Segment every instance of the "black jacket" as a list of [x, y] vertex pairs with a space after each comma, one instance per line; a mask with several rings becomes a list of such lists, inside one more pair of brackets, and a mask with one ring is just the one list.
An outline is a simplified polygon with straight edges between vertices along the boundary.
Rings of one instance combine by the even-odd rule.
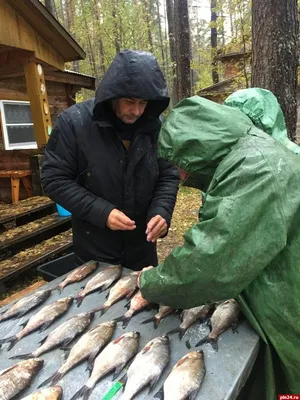
[[[72, 213], [74, 251], [82, 262], [92, 259], [113, 263], [122, 263], [125, 267], [137, 270], [149, 265], [157, 265], [156, 245], [146, 241], [146, 225], [150, 218], [158, 214], [165, 218], [169, 226], [174, 207], [179, 181], [177, 170], [164, 160], [157, 158], [157, 139], [160, 127], [159, 115], [168, 105], [169, 100], [164, 79], [154, 56], [150, 53], [125, 50], [117, 55], [102, 80], [96, 92], [95, 100], [90, 100], [74, 105], [59, 115], [46, 148], [42, 174], [42, 182], [45, 193], [55, 201]], [[128, 153], [105, 111], [109, 100], [123, 97], [143, 98], [149, 100], [145, 112], [139, 119], [132, 143]], [[112, 231], [106, 225], [107, 217], [114, 207], [119, 209], [136, 222], [137, 228], [133, 231]]]

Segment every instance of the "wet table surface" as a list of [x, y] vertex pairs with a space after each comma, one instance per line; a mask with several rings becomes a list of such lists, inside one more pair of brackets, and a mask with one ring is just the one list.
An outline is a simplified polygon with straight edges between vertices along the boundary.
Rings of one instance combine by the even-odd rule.
[[[245, 383], [256, 359], [259, 347], [259, 338], [245, 320], [238, 327], [238, 333], [233, 334], [231, 329], [222, 334], [219, 340], [219, 351], [215, 353], [210, 344], [206, 344], [201, 347], [204, 352], [206, 367], [206, 376], [196, 399], [207, 400], [231, 400], [236, 399], [238, 393]], [[8, 344], [4, 344], [0, 350], [0, 371], [15, 364], [19, 360], [10, 360], [9, 358], [15, 355], [29, 353], [39, 347], [38, 343], [54, 329], [69, 318], [81, 312], [89, 311], [101, 305], [105, 302], [107, 291], [100, 294], [96, 292], [87, 296], [79, 308], [74, 303], [65, 314], [55, 321], [43, 332], [35, 332], [25, 337], [9, 351], [7, 351]], [[177, 334], [170, 335], [171, 359], [161, 378], [150, 393], [147, 388], [140, 392], [134, 399], [152, 399], [162, 385], [168, 373], [178, 360], [188, 352], [195, 349], [194, 345], [210, 331], [207, 325], [195, 323], [186, 333], [180, 342]], [[146, 343], [155, 337], [162, 335], [175, 328], [181, 323], [178, 316], [173, 314], [166, 317], [155, 331], [152, 323], [146, 324], [139, 323], [153, 315], [158, 311], [153, 310], [143, 311], [133, 317], [125, 330], [122, 329], [122, 324], [118, 323], [112, 339], [116, 338], [125, 332], [134, 331], [139, 331], [141, 335], [139, 351]], [[59, 298], [75, 295], [86, 282], [103, 268], [103, 263], [94, 273], [86, 277], [83, 281], [67, 286], [61, 294], [54, 290], [49, 298], [35, 309], [18, 319], [0, 322], [0, 339], [12, 336], [21, 330], [20, 324], [24, 322], [45, 305], [51, 303]], [[56, 349], [40, 356], [44, 361], [44, 366], [33, 379], [30, 387], [24, 390], [16, 399], [21, 399], [36, 390], [39, 384], [51, 375], [60, 367], [64, 360], [64, 352], [60, 349]], [[82, 363], [66, 374], [58, 383], [64, 390], [63, 400], [68, 400], [84, 385], [88, 378], [88, 371], [86, 371], [86, 363]], [[126, 313], [125, 305], [127, 301], [125, 299], [114, 305], [100, 318], [98, 312], [89, 327], [93, 327], [101, 322], [108, 321]], [[113, 385], [112, 373], [98, 383], [90, 396], [91, 400], [101, 400]], [[55, 288], [65, 277], [60, 277], [43, 286], [43, 288]], [[188, 338], [193, 348], [188, 350], [185, 343]], [[118, 400], [121, 395], [121, 389], [112, 399]], [[132, 271], [124, 269], [123, 276]], [[0, 312], [5, 311], [10, 305], [1, 308]], [[72, 344], [78, 341], [77, 336]]]

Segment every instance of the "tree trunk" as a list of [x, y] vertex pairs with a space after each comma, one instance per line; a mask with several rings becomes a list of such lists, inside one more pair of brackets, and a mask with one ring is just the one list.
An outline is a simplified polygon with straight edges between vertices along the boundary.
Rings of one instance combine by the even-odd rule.
[[64, 0], [60, 0], [60, 10], [61, 22], [65, 29], [67, 26], [67, 21], [65, 9], [65, 5]]
[[120, 43], [119, 31], [118, 27], [117, 16], [117, 9], [118, 3], [117, 5], [117, 0], [113, 0], [113, 4], [112, 15], [114, 22], [114, 40], [116, 52], [117, 54], [119, 53], [121, 48]]
[[98, 0], [94, 0], [94, 6], [93, 8], [97, 22], [98, 26], [98, 35], [97, 39], [99, 48], [100, 70], [101, 78], [105, 74], [106, 70], [105, 65], [105, 55], [103, 42], [102, 37], [103, 34], [102, 31], [101, 21], [99, 12], [98, 3], [99, 3]]
[[[86, 17], [84, 13], [84, 18], [83, 16], [85, 28], [87, 36], [88, 46], [88, 50], [87, 52], [90, 63], [92, 69], [92, 73], [96, 76], [96, 68], [94, 52], [91, 40], [91, 35], [90, 37], [89, 29]], [[81, 0], [81, 5], [83, 11], [84, 9], [84, 0]]]
[[164, 48], [162, 32], [161, 24], [160, 7], [160, 1], [158, 0], [156, 0], [157, 11], [157, 15], [159, 32], [159, 38], [161, 50], [162, 62], [162, 68], [165, 75], [166, 75], [166, 63], [165, 59]]
[[167, 15], [168, 25], [169, 45], [170, 47], [170, 55], [172, 67], [172, 94], [171, 98], [172, 102], [172, 106], [173, 106], [177, 103], [178, 99], [177, 92], [177, 70], [176, 47], [176, 37], [175, 32], [174, 9], [174, 4], [173, 0], [166, 0]]
[[148, 39], [148, 45], [151, 52], [153, 52], [153, 45], [151, 29], [150, 19], [151, 11], [149, 5], [148, 0], [144, 0], [143, 5], [144, 3], [144, 15], [146, 23]]
[[253, 48], [252, 53], [252, 87], [260, 87], [271, 90], [277, 98], [284, 113], [289, 137], [294, 140], [295, 136], [297, 116], [297, 102], [296, 98], [297, 80], [298, 55], [297, 40], [298, 29], [297, 14], [297, 0], [288, 0], [284, 1], [280, 0], [252, 0], [252, 44]]
[[191, 96], [190, 57], [190, 38], [189, 25], [188, 4], [187, 0], [174, 0], [174, 18], [176, 30], [176, 56], [177, 60], [178, 82], [178, 100]]
[[212, 72], [212, 79], [214, 84], [218, 83], [219, 81], [216, 58], [217, 48], [217, 23], [216, 4], [216, 0], [211, 0], [211, 52]]
[[55, 4], [55, 0], [45, 0], [45, 6], [50, 13], [57, 19], [56, 9]]

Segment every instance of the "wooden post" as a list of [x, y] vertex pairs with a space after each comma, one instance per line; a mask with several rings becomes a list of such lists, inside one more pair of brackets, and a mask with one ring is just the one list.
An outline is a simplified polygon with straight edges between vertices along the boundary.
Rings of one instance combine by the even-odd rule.
[[42, 66], [35, 61], [30, 60], [24, 64], [24, 66], [28, 96], [29, 96], [30, 104], [34, 126], [35, 135], [38, 147], [43, 148], [47, 142], [52, 129], [52, 125], [51, 120], [50, 111], [47, 94], [44, 74]]

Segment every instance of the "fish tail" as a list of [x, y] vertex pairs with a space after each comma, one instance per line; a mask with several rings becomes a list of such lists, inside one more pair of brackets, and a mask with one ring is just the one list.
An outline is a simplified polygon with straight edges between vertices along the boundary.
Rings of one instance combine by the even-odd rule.
[[92, 391], [92, 388], [91, 388], [87, 386], [84, 386], [76, 392], [70, 400], [75, 400], [81, 398], [82, 396], [84, 400], [87, 400], [89, 398]]
[[125, 314], [121, 316], [114, 319], [115, 322], [117, 323], [122, 321], [122, 326], [124, 330], [128, 325], [131, 319], [131, 316], [126, 316]]
[[75, 300], [75, 301], [77, 305], [77, 307], [80, 307], [81, 303], [82, 304], [84, 297], [84, 295], [77, 295], [74, 300]]
[[210, 343], [214, 350], [217, 351], [218, 351], [218, 346], [217, 337], [209, 335], [200, 340], [195, 346], [196, 347], [197, 347], [206, 343]]
[[28, 353], [26, 354], [22, 354], [11, 357], [8, 359], [22, 359], [27, 360], [25, 359], [33, 358], [33, 354], [32, 353]]
[[97, 308], [92, 311], [93, 312], [95, 313], [100, 312], [100, 317], [101, 317], [106, 313], [109, 308], [109, 306], [102, 306], [98, 308]]
[[158, 398], [159, 400], [163, 400], [164, 398], [164, 396], [163, 385], [158, 392], [154, 395], [154, 398]]
[[15, 345], [19, 340], [20, 339], [16, 336], [11, 336], [13, 337], [10, 337], [3, 339], [0, 340], [0, 345], [6, 343], [10, 342], [10, 344], [8, 348], [7, 347], [7, 351], [8, 351], [14, 347]]
[[58, 285], [58, 286], [53, 289], [56, 290], [60, 293], [58, 294], [61, 294], [64, 288], [62, 285]]
[[62, 378], [63, 374], [58, 371], [56, 371], [56, 372], [44, 381], [38, 386], [38, 389], [48, 384], [49, 383], [51, 383], [51, 386], [54, 385]]
[[159, 325], [159, 321], [160, 323], [159, 319], [154, 316], [155, 317], [152, 317], [141, 322], [142, 324], [146, 324], [152, 322], [153, 322], [154, 326], [154, 327], [156, 330]]

